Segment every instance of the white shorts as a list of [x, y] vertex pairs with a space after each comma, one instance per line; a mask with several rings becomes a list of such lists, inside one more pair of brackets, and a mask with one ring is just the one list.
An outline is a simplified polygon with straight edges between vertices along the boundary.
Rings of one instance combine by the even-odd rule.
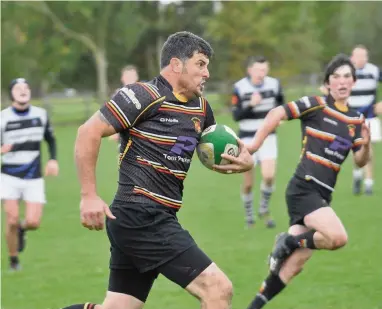
[[1, 174], [1, 200], [23, 200], [27, 202], [32, 202], [46, 204], [44, 178], [32, 179], [23, 179], [5, 174]]
[[366, 119], [366, 124], [369, 124], [370, 126], [370, 130], [371, 142], [373, 143], [382, 141], [381, 122], [379, 118], [375, 117], [375, 118]]
[[[260, 163], [261, 161], [268, 160], [273, 160], [277, 159], [277, 151], [278, 153], [277, 144], [277, 138], [276, 134], [270, 134], [264, 141], [262, 145], [259, 149], [258, 151], [253, 154], [254, 164]], [[240, 140], [242, 140], [244, 144], [249, 144], [253, 139], [253, 137], [245, 137]]]

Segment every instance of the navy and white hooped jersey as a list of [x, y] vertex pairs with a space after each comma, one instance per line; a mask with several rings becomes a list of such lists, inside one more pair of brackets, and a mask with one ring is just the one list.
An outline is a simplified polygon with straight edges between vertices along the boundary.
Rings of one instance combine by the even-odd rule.
[[[260, 127], [264, 121], [264, 119], [269, 111], [274, 108], [285, 103], [284, 101], [284, 97], [280, 82], [276, 79], [272, 77], [266, 76], [262, 84], [258, 85], [254, 85], [248, 77], [243, 78], [234, 84], [234, 89], [232, 97], [232, 111], [234, 119], [238, 122], [239, 128], [239, 137], [241, 138], [250, 136], [254, 136], [256, 132]], [[261, 102], [257, 106], [253, 107], [250, 104], [252, 95], [257, 92], [260, 94], [262, 98]]]
[[52, 127], [51, 127], [46, 110], [40, 107], [30, 106], [27, 110], [21, 111], [17, 110], [13, 107], [9, 107], [1, 111], [1, 145], [8, 144], [12, 145], [11, 151], [2, 155], [1, 161], [1, 173], [24, 179], [35, 179], [41, 177], [41, 153], [40, 149], [42, 140], [45, 139], [49, 144], [49, 149], [52, 159], [55, 159], [55, 144]]
[[355, 109], [361, 113], [367, 118], [374, 118], [375, 116], [373, 106], [376, 102], [378, 82], [382, 82], [382, 71], [376, 66], [368, 62], [362, 69], [357, 69], [356, 72], [357, 81], [353, 87], [349, 101], [349, 106]]

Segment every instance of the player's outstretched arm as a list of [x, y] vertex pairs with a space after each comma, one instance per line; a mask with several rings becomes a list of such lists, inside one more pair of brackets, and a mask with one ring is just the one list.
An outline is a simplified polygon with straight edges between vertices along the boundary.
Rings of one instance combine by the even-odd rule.
[[77, 168], [78, 177], [80, 182], [81, 190], [81, 203], [80, 207], [81, 213], [81, 222], [86, 228], [99, 230], [103, 228], [104, 222], [104, 213], [110, 218], [115, 218], [111, 213], [108, 205], [98, 197], [96, 189], [96, 164], [102, 137], [109, 136], [116, 133], [115, 129], [110, 124], [102, 114], [102, 113], [98, 111], [84, 124], [79, 127], [75, 144], [75, 160]]
[[287, 120], [288, 118], [287, 114], [283, 106], [280, 106], [273, 109], [267, 114], [261, 127], [260, 127], [251, 143], [248, 147], [249, 152], [252, 154], [256, 152], [260, 148], [264, 141], [267, 136], [276, 129], [282, 120]]
[[356, 165], [360, 168], [365, 166], [370, 160], [371, 155], [370, 136], [370, 130], [369, 126], [364, 123], [362, 125], [361, 133], [363, 144], [361, 148], [356, 152], [354, 154], [354, 161]]

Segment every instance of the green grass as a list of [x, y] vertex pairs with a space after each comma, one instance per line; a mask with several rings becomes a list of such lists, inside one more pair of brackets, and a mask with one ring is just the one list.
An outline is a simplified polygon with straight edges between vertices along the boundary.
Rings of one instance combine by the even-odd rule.
[[[89, 301], [102, 302], [107, 287], [109, 250], [107, 237], [104, 232], [88, 231], [81, 226], [79, 218], [79, 191], [73, 159], [73, 148], [76, 132], [76, 126], [56, 127], [61, 170], [59, 178], [47, 180], [47, 195], [48, 203], [45, 209], [42, 225], [38, 231], [29, 233], [26, 251], [21, 256], [23, 270], [18, 273], [9, 273], [5, 242], [2, 234], [2, 309], [35, 309], [60, 308], [65, 305]], [[192, 234], [200, 246], [223, 269], [233, 282], [235, 291], [233, 309], [245, 309], [256, 292], [267, 273], [265, 261], [271, 247], [276, 233], [287, 229], [288, 220], [284, 198], [285, 187], [295, 168], [300, 150], [300, 137], [299, 122], [284, 123], [279, 131], [279, 158], [276, 189], [271, 201], [271, 207], [278, 226], [273, 230], [266, 230], [261, 221], [253, 230], [245, 230], [243, 212], [239, 194], [242, 175], [221, 175], [208, 170], [195, 158], [185, 182], [184, 205], [179, 214], [180, 221]], [[381, 206], [382, 186], [382, 160], [377, 161], [375, 195], [370, 197], [365, 196], [353, 197], [351, 193], [351, 156], [341, 172], [332, 205], [347, 228], [349, 235], [349, 244], [343, 249], [333, 252], [320, 251], [315, 254], [299, 277], [265, 308], [270, 309], [381, 309], [382, 274], [381, 265], [382, 248], [380, 239], [382, 216]], [[188, 309], [199, 308], [198, 302], [177, 286], [163, 278], [158, 277], [147, 303], [146, 309]], [[112, 200], [117, 184], [116, 143], [104, 140], [98, 164], [98, 186], [100, 195], [108, 202]], [[229, 115], [221, 114], [218, 121], [235, 127]], [[377, 144], [374, 157], [379, 158], [382, 153], [382, 144]], [[256, 201], [257, 206], [259, 177], [257, 172]]]

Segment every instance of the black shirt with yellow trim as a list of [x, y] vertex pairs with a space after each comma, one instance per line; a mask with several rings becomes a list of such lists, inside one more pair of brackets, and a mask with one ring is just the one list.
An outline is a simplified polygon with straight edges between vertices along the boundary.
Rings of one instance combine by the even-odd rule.
[[161, 204], [177, 210], [182, 206], [183, 182], [187, 175], [195, 149], [200, 139], [202, 131], [215, 123], [213, 112], [205, 97], [196, 97], [188, 101], [175, 93], [166, 79], [162, 76], [158, 76], [148, 83], [137, 83], [124, 86], [99, 110], [121, 136], [120, 159], [118, 189], [114, 200], [118, 203], [132, 202], [146, 204]]
[[350, 109], [346, 106], [337, 104], [331, 96], [326, 98], [305, 96], [295, 101], [290, 102], [284, 105], [289, 120], [300, 118], [301, 122], [302, 138], [302, 149], [300, 159], [295, 175], [309, 181], [314, 181], [331, 192], [333, 191], [337, 180], [337, 177], [343, 163], [351, 150], [356, 153], [361, 147], [362, 143], [361, 132], [361, 128], [364, 118], [359, 112]]

